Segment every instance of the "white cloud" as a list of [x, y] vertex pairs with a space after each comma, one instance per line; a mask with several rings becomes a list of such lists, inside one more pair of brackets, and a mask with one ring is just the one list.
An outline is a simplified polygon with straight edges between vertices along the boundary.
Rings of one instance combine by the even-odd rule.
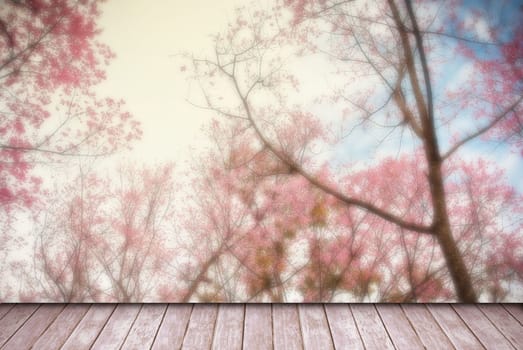
[[470, 13], [465, 16], [463, 25], [466, 30], [472, 33], [471, 37], [473, 37], [484, 41], [488, 41], [492, 40], [491, 32], [490, 34], [489, 30], [489, 26], [487, 20], [483, 17], [479, 17], [474, 14]]

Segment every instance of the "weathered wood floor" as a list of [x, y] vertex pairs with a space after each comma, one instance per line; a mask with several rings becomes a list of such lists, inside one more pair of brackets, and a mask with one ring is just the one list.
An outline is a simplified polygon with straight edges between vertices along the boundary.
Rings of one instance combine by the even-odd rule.
[[328, 305], [315, 304], [303, 305], [266, 305], [158, 304], [66, 304], [2, 304], [0, 308], [0, 348], [5, 349], [141, 349], [267, 349], [424, 349], [523, 349], [523, 309], [521, 305], [512, 304], [498, 305], [348, 305], [344, 304]]

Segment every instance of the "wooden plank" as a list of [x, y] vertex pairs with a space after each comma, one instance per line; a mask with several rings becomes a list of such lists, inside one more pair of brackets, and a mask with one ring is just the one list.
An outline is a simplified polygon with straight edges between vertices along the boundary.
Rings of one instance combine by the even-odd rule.
[[453, 307], [461, 318], [472, 332], [487, 349], [498, 349], [502, 350], [507, 349], [514, 349], [507, 340], [495, 327], [481, 311], [474, 305], [465, 305], [455, 304]]
[[429, 349], [445, 350], [454, 348], [450, 341], [439, 326], [427, 309], [425, 305], [419, 304], [412, 304], [408, 305], [402, 305], [401, 307], [425, 347]]
[[275, 304], [272, 306], [273, 334], [274, 338], [273, 341], [275, 350], [284, 349], [303, 349], [303, 342], [301, 334], [298, 311], [296, 304]]
[[19, 329], [4, 346], [3, 349], [23, 350], [30, 349], [40, 336], [51, 324], [61, 312], [65, 306], [61, 304], [44, 304], [39, 307], [37, 311], [32, 314], [31, 316]]
[[115, 309], [116, 305], [112, 304], [95, 304], [97, 305], [92, 305], [61, 348], [61, 350], [85, 350], [90, 348], [105, 325]]
[[518, 320], [521, 325], [523, 325], [523, 305], [521, 304], [503, 304], [504, 307], [512, 316]]
[[244, 336], [243, 349], [253, 349], [257, 350], [266, 349], [273, 349], [272, 340], [272, 312], [270, 305], [256, 304], [247, 304], [245, 311]]
[[0, 321], [14, 306], [13, 304], [0, 304]]
[[[273, 305], [263, 305], [247, 305], [244, 314], [242, 305], [196, 305], [196, 312], [191, 316], [191, 305], [119, 305], [115, 311], [115, 306], [106, 304], [93, 306], [85, 305], [21, 305], [12, 306], [0, 321], [0, 336], [4, 336], [5, 349], [49, 349], [58, 349], [67, 337], [63, 349], [87, 349], [94, 343], [97, 348], [139, 348], [149, 348], [154, 339], [153, 349], [160, 349], [185, 348], [240, 348], [242, 343], [241, 329], [245, 330], [244, 349], [272, 348], [273, 344], [275, 349], [327, 348], [362, 348], [359, 333], [367, 349], [384, 349], [393, 345], [399, 349], [420, 348], [420, 342], [429, 349], [478, 349], [485, 348], [502, 349], [523, 348], [523, 327], [516, 316], [521, 314], [521, 307], [517, 305], [401, 305], [352, 305]], [[420, 338], [409, 327], [409, 322]]]
[[179, 349], [182, 345], [185, 332], [186, 332], [193, 305], [189, 304], [172, 305], [172, 304], [168, 306], [152, 347], [153, 350], [175, 349]]
[[[121, 349], [129, 350], [134, 349], [138, 350], [150, 348], [153, 342], [167, 307], [167, 304], [147, 304], [142, 306], [141, 310], [134, 323]], [[136, 304], [135, 307], [139, 307]]]
[[216, 318], [218, 309], [216, 304], [195, 304], [193, 308], [186, 334], [183, 343], [183, 349], [208, 349], [211, 347]]
[[376, 305], [377, 310], [394, 345], [398, 349], [404, 349], [408, 350], [413, 349], [423, 349], [424, 347], [399, 305], [389, 304], [383, 304], [379, 305]]
[[342, 304], [327, 304], [324, 306], [326, 312], [335, 348], [340, 349], [364, 349], [362, 341], [355, 322], [350, 309], [348, 305]]
[[0, 321], [0, 347], [6, 343], [9, 339], [26, 321], [37, 309], [40, 305], [32, 304], [18, 304], [13, 307]]
[[435, 304], [433, 305], [427, 305], [429, 310], [447, 336], [456, 348], [465, 350], [470, 349], [482, 349], [483, 347], [479, 341], [463, 322], [455, 311], [447, 304]]
[[366, 349], [394, 349], [392, 342], [373, 304], [357, 304], [351, 305], [351, 309]]
[[321, 304], [303, 304], [298, 306], [299, 316], [303, 340], [304, 349], [332, 349], [334, 348], [325, 312]]
[[244, 314], [245, 306], [240, 304], [230, 304], [228, 305], [221, 305], [219, 306], [212, 346], [213, 349], [241, 349], [243, 338], [243, 334]]
[[481, 310], [487, 317], [496, 327], [510, 342], [516, 349], [523, 349], [523, 328], [515, 318], [500, 305], [494, 304], [482, 304], [478, 306]]
[[90, 304], [68, 304], [62, 311], [47, 330], [42, 335], [34, 345], [33, 348], [46, 350], [47, 349], [51, 350], [60, 348], [68, 338], [71, 333], [87, 312], [90, 307]]
[[92, 349], [119, 349], [124, 342], [141, 308], [141, 305], [125, 304], [119, 304], [114, 311], [93, 345]]

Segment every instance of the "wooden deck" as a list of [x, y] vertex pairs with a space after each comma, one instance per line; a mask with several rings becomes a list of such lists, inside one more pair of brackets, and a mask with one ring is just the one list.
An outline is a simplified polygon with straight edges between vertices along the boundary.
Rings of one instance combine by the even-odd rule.
[[83, 304], [2, 304], [0, 308], [0, 345], [1, 349], [160, 349], [318, 349], [485, 349], [523, 349], [523, 309], [521, 305], [512, 304], [508, 305], [412, 305], [332, 304], [286, 305], [234, 304], [224, 305], [202, 304], [99, 304], [95, 305]]

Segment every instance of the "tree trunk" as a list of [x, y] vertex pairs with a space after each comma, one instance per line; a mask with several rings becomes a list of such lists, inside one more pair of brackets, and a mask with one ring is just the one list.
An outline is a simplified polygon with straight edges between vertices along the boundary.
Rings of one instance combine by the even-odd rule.
[[462, 256], [453, 237], [447, 212], [445, 194], [441, 170], [441, 164], [438, 160], [429, 164], [429, 176], [434, 214], [434, 230], [441, 248], [459, 300], [466, 303], [472, 303], [477, 302], [477, 297], [473, 287], [470, 275], [466, 267]]

